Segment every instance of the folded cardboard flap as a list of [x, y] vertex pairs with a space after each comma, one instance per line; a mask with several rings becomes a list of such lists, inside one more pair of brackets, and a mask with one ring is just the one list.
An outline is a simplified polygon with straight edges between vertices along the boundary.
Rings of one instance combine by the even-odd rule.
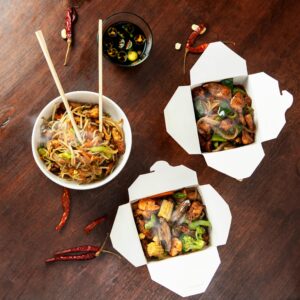
[[198, 181], [196, 172], [184, 166], [179, 166], [173, 167], [165, 162], [160, 162], [160, 164], [157, 163], [151, 167], [154, 171], [153, 172], [141, 175], [136, 179], [128, 189], [130, 202], [163, 192], [179, 189], [185, 187], [193, 186], [198, 185]]
[[164, 110], [165, 122], [167, 131], [172, 137], [187, 153], [192, 154], [199, 154], [201, 153], [196, 123], [190, 86], [179, 86]]
[[239, 180], [250, 177], [253, 173], [263, 158], [265, 154], [261, 143], [257, 142], [252, 144], [228, 150], [217, 152], [204, 153], [203, 155], [208, 166], [212, 167], [216, 170]]
[[245, 60], [221, 42], [215, 42], [210, 44], [193, 66], [190, 71], [190, 79], [192, 88], [197, 85], [200, 85], [206, 82], [215, 81], [219, 81], [223, 79], [236, 77], [243, 76], [247, 76], [247, 66]]
[[111, 232], [110, 236], [113, 247], [122, 255], [132, 264], [136, 267], [146, 264], [147, 262], [143, 251], [134, 219], [130, 203], [119, 206], [117, 213]]
[[170, 166], [168, 162], [164, 161], [158, 161], [154, 163], [150, 168], [150, 172], [161, 171], [165, 170], [169, 168], [170, 168]]
[[215, 246], [225, 245], [227, 241], [228, 236], [232, 218], [230, 210], [228, 205], [216, 190], [210, 185], [201, 185], [198, 189], [201, 196], [204, 204], [206, 207], [207, 217], [210, 222], [212, 226], [210, 233], [210, 245]]
[[175, 257], [156, 262], [149, 262], [147, 265], [150, 275], [153, 280], [178, 294], [183, 297], [189, 296], [195, 294], [204, 292], [212, 279], [220, 263], [220, 258], [216, 247], [210, 246], [204, 250]]
[[285, 90], [282, 91], [282, 96], [284, 100], [283, 99], [281, 106], [282, 104], [283, 109], [285, 109], [285, 111], [289, 108], [290, 108], [293, 103], [293, 95], [287, 91]]
[[277, 137], [286, 122], [285, 115], [286, 110], [292, 105], [293, 99], [292, 95], [285, 90], [281, 95], [278, 81], [265, 73], [264, 72], [249, 75], [245, 84], [246, 91], [252, 99], [255, 119], [259, 122], [256, 133], [256, 141], [263, 142]]

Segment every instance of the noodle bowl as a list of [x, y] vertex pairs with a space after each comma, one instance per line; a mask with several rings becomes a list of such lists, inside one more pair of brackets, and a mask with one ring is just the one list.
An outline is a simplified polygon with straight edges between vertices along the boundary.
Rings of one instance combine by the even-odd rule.
[[69, 101], [70, 105], [79, 130], [83, 139], [83, 144], [79, 144], [75, 136], [72, 126], [59, 97], [50, 102], [42, 111], [38, 117], [35, 124], [32, 137], [32, 148], [34, 157], [36, 162], [44, 174], [49, 178], [60, 185], [74, 189], [89, 189], [101, 186], [113, 179], [121, 170], [127, 162], [131, 148], [131, 132], [129, 123], [123, 111], [111, 100], [103, 96], [103, 130], [101, 134], [98, 129], [98, 94], [89, 92], [73, 92], [66, 94]]

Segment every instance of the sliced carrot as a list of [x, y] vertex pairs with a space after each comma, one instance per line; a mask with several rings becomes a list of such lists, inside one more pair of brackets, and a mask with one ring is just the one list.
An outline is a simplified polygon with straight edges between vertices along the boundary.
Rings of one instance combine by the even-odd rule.
[[158, 198], [172, 195], [174, 192], [175, 191], [167, 191], [169, 192], [165, 192], [148, 197], [152, 199], [154, 198]]

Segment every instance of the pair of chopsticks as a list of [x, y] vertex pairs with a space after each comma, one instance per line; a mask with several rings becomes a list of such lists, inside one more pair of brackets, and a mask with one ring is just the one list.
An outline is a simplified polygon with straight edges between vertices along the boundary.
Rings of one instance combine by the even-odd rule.
[[[82, 145], [83, 141], [76, 123], [71, 110], [60, 81], [54, 66], [47, 47], [42, 31], [36, 31], [36, 36], [39, 42], [40, 46], [42, 50], [55, 83], [60, 95], [62, 99], [76, 136], [78, 140]], [[98, 67], [99, 75], [98, 73], [99, 79], [99, 131], [102, 132], [102, 127], [103, 107], [102, 103], [103, 87], [102, 64], [102, 20], [100, 19], [98, 23]]]

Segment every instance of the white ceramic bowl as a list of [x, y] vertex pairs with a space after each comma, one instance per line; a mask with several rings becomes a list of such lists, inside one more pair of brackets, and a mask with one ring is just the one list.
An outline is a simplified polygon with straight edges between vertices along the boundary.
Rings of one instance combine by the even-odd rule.
[[[102, 180], [86, 184], [80, 184], [74, 181], [66, 180], [61, 178], [47, 170], [46, 166], [40, 157], [37, 150], [40, 144], [41, 136], [41, 132], [40, 130], [42, 122], [42, 118], [50, 118], [54, 104], [62, 102], [61, 97], [58, 97], [48, 103], [43, 109], [37, 118], [33, 127], [32, 140], [32, 150], [35, 161], [42, 172], [51, 180], [59, 185], [72, 189], [79, 190], [86, 190], [101, 187], [115, 178], [121, 171], [124, 167], [129, 157], [132, 145], [132, 135], [130, 125], [126, 116], [122, 110], [117, 104], [107, 97], [103, 96], [103, 111], [111, 115], [112, 119], [118, 120], [123, 119], [123, 127], [125, 138], [126, 148], [125, 153], [121, 156], [115, 169], [111, 174]], [[87, 103], [98, 103], [98, 94], [93, 92], [85, 91], [75, 91], [66, 94], [68, 101]]]

